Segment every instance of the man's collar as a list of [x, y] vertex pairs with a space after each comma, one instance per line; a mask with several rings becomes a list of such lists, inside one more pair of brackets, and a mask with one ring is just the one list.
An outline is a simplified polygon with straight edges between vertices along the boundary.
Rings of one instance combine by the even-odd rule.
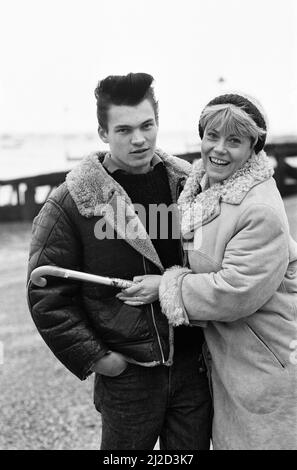
[[[109, 174], [113, 174], [114, 172], [118, 170], [122, 170], [122, 168], [120, 168], [112, 158], [110, 152], [106, 153], [105, 157], [102, 163], [102, 164]], [[154, 155], [151, 161], [151, 169], [155, 167], [158, 163], [162, 162], [162, 160], [155, 152]]]

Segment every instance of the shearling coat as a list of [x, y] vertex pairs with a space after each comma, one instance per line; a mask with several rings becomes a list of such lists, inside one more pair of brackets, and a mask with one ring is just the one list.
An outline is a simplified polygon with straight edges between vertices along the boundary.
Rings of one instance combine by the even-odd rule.
[[[188, 255], [189, 268], [172, 268], [163, 275], [160, 291], [162, 309], [172, 324], [198, 324], [204, 327], [206, 340], [211, 356], [211, 374], [214, 404], [213, 439], [215, 449], [297, 449], [297, 245], [290, 236], [287, 219], [282, 201], [272, 175], [272, 169], [267, 157], [263, 152], [253, 156], [240, 170], [223, 182], [207, 188], [207, 180], [202, 161], [194, 164], [192, 172], [179, 199], [182, 216], [182, 230]], [[199, 193], [199, 182], [206, 189]]]
[[[142, 274], [161, 274], [164, 269], [152, 242], [134, 209], [132, 202], [122, 187], [107, 173], [102, 165], [106, 153], [89, 155], [68, 174], [65, 182], [53, 192], [34, 221], [29, 264], [29, 275], [36, 267], [49, 264], [100, 275], [129, 279]], [[74, 374], [84, 380], [91, 372], [92, 367], [109, 349], [125, 355], [127, 361], [147, 366], [154, 366], [160, 364], [171, 365], [173, 353], [173, 329], [161, 312], [159, 302], [139, 307], [128, 306], [114, 296], [120, 290], [113, 287], [53, 278], [49, 278], [46, 287], [40, 288], [28, 282], [28, 303], [34, 321], [41, 335], [58, 359]], [[160, 157], [166, 169], [173, 202], [175, 203], [179, 184], [186, 179], [191, 167], [187, 162], [158, 150], [156, 154]], [[110, 235], [101, 239], [98, 227], [107, 227]]]

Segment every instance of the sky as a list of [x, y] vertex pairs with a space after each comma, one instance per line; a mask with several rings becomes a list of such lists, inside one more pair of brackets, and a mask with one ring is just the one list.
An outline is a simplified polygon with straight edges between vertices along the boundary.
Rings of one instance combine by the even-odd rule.
[[108, 75], [142, 71], [154, 75], [156, 92], [160, 105], [160, 130], [178, 132], [196, 129], [199, 115], [204, 105], [213, 97], [224, 92], [237, 91], [252, 95], [261, 102], [268, 117], [270, 134], [297, 134], [297, 0], [61, 0], [0, 0], [0, 133], [27, 132], [96, 132], [97, 127], [94, 89], [98, 81]]

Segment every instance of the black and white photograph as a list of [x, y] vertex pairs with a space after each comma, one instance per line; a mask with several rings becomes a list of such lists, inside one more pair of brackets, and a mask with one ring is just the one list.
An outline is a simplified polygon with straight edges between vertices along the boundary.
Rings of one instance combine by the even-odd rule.
[[102, 464], [139, 465], [196, 465], [202, 457], [210, 460], [217, 450], [297, 450], [297, 0], [0, 0], [0, 409], [0, 451], [95, 451]]

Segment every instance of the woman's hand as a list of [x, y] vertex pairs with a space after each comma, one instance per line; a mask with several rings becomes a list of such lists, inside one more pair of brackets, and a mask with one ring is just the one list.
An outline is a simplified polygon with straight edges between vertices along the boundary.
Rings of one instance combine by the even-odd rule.
[[133, 282], [136, 283], [135, 286], [125, 289], [116, 295], [117, 298], [127, 304], [133, 306], [137, 306], [146, 304], [150, 304], [159, 298], [159, 287], [161, 279], [161, 275], [145, 275], [141, 276], [136, 276], [133, 278]]

